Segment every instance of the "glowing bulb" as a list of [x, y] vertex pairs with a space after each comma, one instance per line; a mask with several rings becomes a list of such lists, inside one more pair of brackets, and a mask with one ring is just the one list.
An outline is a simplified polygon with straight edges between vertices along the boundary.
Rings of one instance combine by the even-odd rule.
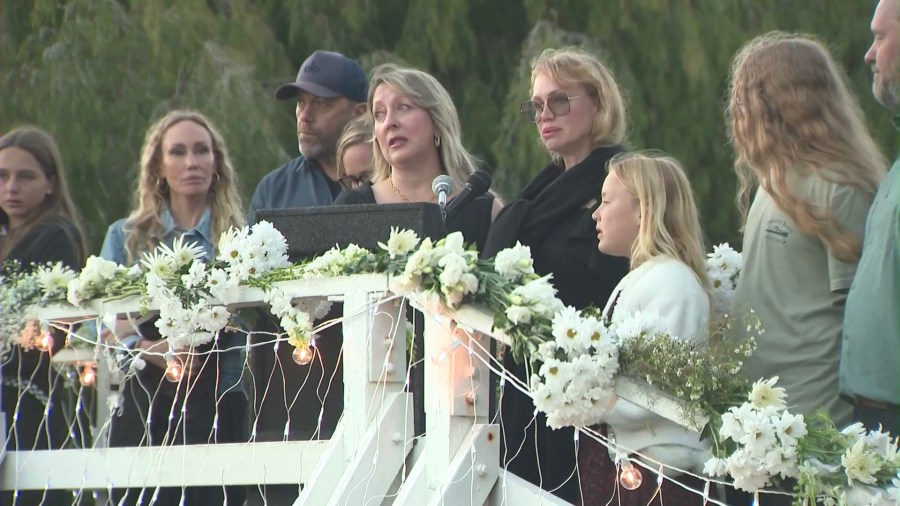
[[308, 346], [296, 347], [292, 353], [292, 357], [295, 363], [302, 366], [310, 364], [313, 360], [315, 356], [315, 351], [312, 346], [306, 345]]
[[96, 371], [93, 364], [85, 364], [82, 368], [80, 374], [80, 381], [81, 385], [88, 387], [93, 385], [96, 381]]
[[54, 342], [52, 334], [48, 331], [43, 331], [40, 338], [40, 343], [37, 348], [42, 352], [48, 352], [52, 349]]
[[169, 360], [167, 363], [167, 367], [165, 373], [167, 379], [172, 382], [178, 382], [182, 379], [183, 375], [183, 367], [178, 361], [174, 360]]
[[630, 491], [638, 489], [642, 483], [642, 474], [640, 470], [627, 461], [622, 467], [619, 476], [619, 481], [622, 487]]
[[441, 365], [445, 363], [449, 358], [449, 354], [446, 348], [442, 348], [437, 350], [433, 353], [431, 358], [432, 362], [436, 365]]

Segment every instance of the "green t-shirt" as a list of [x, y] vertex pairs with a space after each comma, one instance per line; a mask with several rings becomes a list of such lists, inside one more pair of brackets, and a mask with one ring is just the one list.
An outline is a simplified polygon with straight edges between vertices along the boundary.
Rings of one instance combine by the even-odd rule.
[[[824, 409], [838, 426], [850, 422], [852, 407], [839, 398], [838, 370], [844, 302], [856, 270], [856, 264], [843, 262], [831, 254], [822, 240], [805, 232], [777, 206], [771, 195], [760, 188], [751, 207], [744, 233], [743, 252], [743, 268], [739, 279], [738, 300], [754, 309], [765, 330], [757, 339], [757, 352], [745, 362], [745, 371], [751, 380], [779, 376], [779, 385], [787, 389], [790, 410], [807, 414]], [[813, 175], [806, 176], [790, 173], [787, 182], [794, 195], [823, 210], [828, 210], [845, 229], [861, 239], [872, 195], [853, 187], [829, 182]]]
[[894, 164], [881, 184], [871, 207], [867, 224], [864, 246], [856, 277], [848, 295], [845, 316], [840, 374], [841, 391], [847, 394], [900, 405], [900, 246], [898, 232], [900, 209], [900, 158]]

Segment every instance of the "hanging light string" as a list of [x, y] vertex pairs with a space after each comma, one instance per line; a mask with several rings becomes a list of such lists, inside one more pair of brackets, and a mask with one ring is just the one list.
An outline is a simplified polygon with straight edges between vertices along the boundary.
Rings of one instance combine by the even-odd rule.
[[[473, 356], [500, 378], [502, 390], [507, 384], [530, 396], [530, 390], [525, 382], [508, 372], [499, 361], [476, 339], [468, 339], [460, 344], [467, 350], [469, 357]], [[733, 487], [733, 483], [700, 475], [672, 466], [665, 465], [639, 452], [629, 452], [639, 458], [629, 459], [631, 465], [641, 467], [651, 472], [658, 472], [650, 466], [658, 466], [663, 470], [668, 469], [689, 476], [693, 476], [705, 482], [704, 490], [697, 490], [682, 483], [676, 479], [666, 478], [683, 488], [702, 497], [711, 504], [726, 506], [726, 504], [708, 497], [710, 484], [720, 484]], [[380, 304], [403, 298], [392, 294], [380, 299], [353, 315], [348, 315], [322, 322], [314, 328], [313, 332], [317, 333], [332, 326], [344, 323], [347, 319], [363, 314]], [[277, 344], [288, 340], [286, 334], [256, 331], [248, 331], [233, 327], [225, 327], [226, 331], [240, 332], [249, 335], [268, 335], [274, 339], [265, 342], [251, 343], [248, 338], [247, 350], [261, 346]], [[116, 350], [124, 347], [94, 341], [75, 332], [69, 332], [70, 340], [74, 342], [81, 342], [103, 349]], [[584, 433], [605, 447], [610, 448], [611, 444], [597, 432], [589, 428], [579, 428], [579, 432]], [[221, 353], [225, 350], [215, 349], [203, 352], [192, 351], [186, 354], [190, 357], [208, 355], [214, 353]], [[68, 332], [73, 324], [62, 324], [50, 321], [48, 326]], [[781, 491], [762, 490], [762, 494], [792, 495]], [[167, 356], [167, 353], [144, 351], [143, 354]], [[472, 330], [462, 325], [456, 325], [469, 336]], [[420, 363], [425, 357], [419, 357], [413, 363], [410, 357], [409, 366]], [[136, 373], [132, 368], [124, 374], [126, 379]], [[402, 321], [392, 322], [392, 328], [406, 320], [401, 317]], [[408, 385], [410, 367], [408, 367], [406, 380]], [[492, 422], [496, 422], [501, 416], [499, 412]], [[472, 380], [471, 387], [475, 390], [476, 382]], [[110, 419], [102, 427], [107, 429]], [[532, 423], [536, 423], [536, 417], [532, 416]], [[334, 381], [329, 381], [329, 391]], [[386, 372], [383, 367], [382, 378]], [[289, 404], [293, 406], [296, 398]], [[255, 423], [253, 437], [255, 439]], [[81, 321], [93, 320], [87, 318]], [[367, 411], [371, 412], [372, 406]]]

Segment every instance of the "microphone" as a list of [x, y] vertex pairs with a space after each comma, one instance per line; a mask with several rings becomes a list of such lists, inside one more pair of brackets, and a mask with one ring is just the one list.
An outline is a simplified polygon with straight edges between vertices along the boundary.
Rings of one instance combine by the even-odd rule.
[[439, 175], [432, 181], [432, 191], [438, 198], [438, 203], [442, 217], [442, 218], [446, 219], [447, 198], [453, 191], [454, 187], [454, 183], [451, 177], [447, 175]]
[[477, 197], [487, 192], [490, 187], [492, 182], [490, 174], [483, 170], [477, 170], [469, 176], [464, 187], [453, 201], [447, 205], [446, 220], [451, 217]]

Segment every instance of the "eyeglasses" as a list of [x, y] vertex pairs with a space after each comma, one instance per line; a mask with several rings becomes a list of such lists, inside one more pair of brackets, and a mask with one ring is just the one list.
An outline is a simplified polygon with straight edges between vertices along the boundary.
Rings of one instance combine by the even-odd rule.
[[[563, 116], [569, 113], [571, 109], [570, 102], [578, 96], [571, 97], [565, 92], [560, 91], [552, 94], [547, 98], [546, 105], [553, 114], [557, 116]], [[527, 122], [536, 123], [544, 109], [545, 104], [537, 100], [529, 100], [520, 104], [520, 110]]]
[[360, 187], [362, 184], [370, 181], [372, 175], [372, 171], [365, 171], [357, 175], [346, 175], [339, 178], [338, 181], [344, 189], [351, 190]]

